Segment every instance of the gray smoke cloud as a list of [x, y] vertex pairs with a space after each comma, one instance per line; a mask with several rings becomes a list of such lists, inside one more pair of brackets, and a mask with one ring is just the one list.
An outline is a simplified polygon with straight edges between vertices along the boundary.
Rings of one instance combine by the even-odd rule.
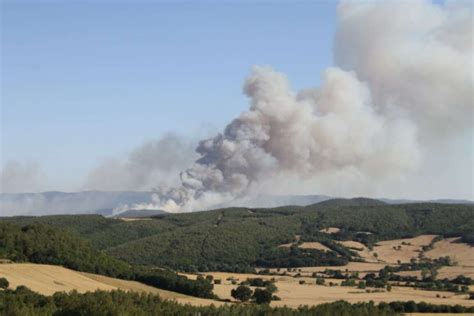
[[338, 6], [338, 26], [335, 49], [336, 66], [323, 72], [321, 87], [297, 92], [292, 91], [285, 76], [268, 67], [255, 67], [244, 85], [244, 91], [251, 101], [249, 109], [227, 125], [224, 131], [212, 138], [200, 142], [197, 151], [200, 156], [192, 166], [181, 173], [181, 186], [169, 189], [161, 189], [155, 197], [156, 207], [171, 211], [191, 211], [240, 198], [256, 191], [270, 179], [275, 187], [286, 177], [310, 182], [314, 179], [323, 179], [329, 183], [341, 181], [350, 186], [357, 182], [381, 182], [390, 177], [399, 178], [417, 171], [429, 152], [439, 138], [455, 137], [459, 133], [472, 128], [473, 107], [472, 94], [472, 8], [466, 3], [448, 3], [442, 7], [423, 1], [397, 2], [344, 2]]
[[40, 189], [45, 182], [45, 177], [42, 173], [37, 163], [30, 162], [26, 162], [8, 161], [0, 171], [0, 193], [34, 192]]
[[[342, 1], [338, 7], [338, 20], [334, 53], [335, 66], [324, 70], [320, 87], [294, 91], [285, 75], [267, 66], [254, 67], [243, 88], [250, 101], [249, 109], [230, 122], [221, 133], [200, 142], [196, 149], [194, 141], [171, 134], [141, 145], [123, 159], [108, 159], [90, 172], [83, 188], [89, 190], [155, 190], [154, 194], [119, 200], [117, 212], [132, 209], [163, 209], [174, 212], [200, 210], [232, 202], [234, 206], [258, 194], [310, 194], [319, 193], [341, 196], [403, 197], [428, 199], [445, 197], [458, 198], [473, 198], [474, 190], [473, 147], [473, 53], [472, 6], [470, 2], [448, 1], [442, 6], [423, 0], [406, 1]], [[37, 191], [44, 178], [37, 166], [12, 163], [4, 168], [1, 175], [2, 192]], [[58, 209], [50, 203], [33, 201], [21, 209], [26, 213], [39, 208], [63, 212], [71, 198], [61, 197]], [[92, 196], [81, 210], [87, 211], [97, 206], [110, 208], [113, 203], [96, 202]]]
[[345, 1], [340, 4], [338, 10], [339, 25], [335, 43], [335, 61], [342, 69], [356, 72], [359, 79], [367, 83], [377, 109], [387, 115], [400, 117], [404, 116], [416, 122], [420, 138], [424, 141], [434, 138], [445, 137], [468, 127], [472, 127], [473, 119], [473, 26], [472, 3], [468, 1], [447, 1], [443, 7], [432, 4], [428, 1], [390, 1], [381, 3], [373, 2], [364, 3]]
[[125, 159], [110, 158], [105, 161], [89, 173], [84, 189], [89, 190], [123, 191], [130, 190], [148, 191], [156, 187], [177, 185], [180, 181], [179, 176], [179, 172], [194, 162], [197, 156], [195, 152], [195, 142], [172, 133], [168, 133], [159, 139], [148, 141], [131, 151]]

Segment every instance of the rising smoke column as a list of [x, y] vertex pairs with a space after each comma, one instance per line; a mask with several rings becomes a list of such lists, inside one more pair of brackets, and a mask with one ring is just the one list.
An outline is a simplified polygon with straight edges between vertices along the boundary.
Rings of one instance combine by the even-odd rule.
[[[397, 2], [343, 2], [339, 6], [335, 58], [338, 66], [324, 71], [321, 87], [293, 93], [285, 76], [267, 67], [256, 67], [244, 85], [244, 91], [251, 101], [249, 109], [231, 122], [222, 133], [200, 143], [196, 150], [200, 157], [192, 166], [181, 173], [181, 187], [158, 191], [156, 205], [169, 211], [187, 211], [196, 210], [244, 196], [263, 181], [288, 173], [301, 178], [316, 178], [323, 174], [331, 173], [360, 175], [373, 181], [416, 170], [423, 158], [424, 147], [442, 137], [452, 137], [457, 131], [472, 127], [473, 104], [472, 99], [472, 8], [467, 4], [449, 3], [442, 7], [423, 1]], [[439, 132], [439, 126], [446, 126], [448, 130]]]
[[201, 141], [197, 149], [200, 157], [193, 166], [181, 173], [182, 187], [160, 193], [161, 206], [167, 210], [188, 210], [197, 209], [245, 195], [252, 185], [275, 176], [284, 171], [304, 177], [315, 177], [322, 171], [348, 169], [363, 173], [386, 174], [404, 172], [416, 167], [418, 159], [415, 131], [411, 123], [404, 120], [390, 120], [375, 112], [368, 87], [356, 78], [355, 74], [331, 67], [324, 73], [322, 88], [293, 93], [285, 76], [267, 67], [255, 67], [244, 86], [244, 90], [251, 100], [250, 109], [228, 124], [223, 133], [207, 140]]

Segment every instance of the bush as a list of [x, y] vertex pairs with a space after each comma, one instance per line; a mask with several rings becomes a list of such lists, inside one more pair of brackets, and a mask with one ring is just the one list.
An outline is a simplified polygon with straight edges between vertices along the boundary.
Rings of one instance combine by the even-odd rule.
[[278, 289], [274, 283], [273, 282], [269, 284], [264, 288], [272, 294], [278, 291]]
[[257, 288], [254, 293], [253, 296], [254, 299], [257, 304], [268, 304], [271, 302], [272, 298], [272, 293], [266, 290], [264, 290]]
[[242, 301], [240, 302], [245, 302], [251, 299], [252, 297], [253, 292], [252, 291], [248, 286], [244, 285], [239, 285], [236, 289], [232, 289], [231, 292], [231, 296], [236, 299]]
[[9, 286], [9, 282], [6, 278], [2, 277], [1, 279], [0, 277], [0, 288], [3, 289], [7, 289]]

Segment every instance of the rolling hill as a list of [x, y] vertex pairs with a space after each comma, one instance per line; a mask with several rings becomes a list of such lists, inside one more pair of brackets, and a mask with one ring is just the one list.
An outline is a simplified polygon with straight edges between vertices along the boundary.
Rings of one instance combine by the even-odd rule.
[[[457, 236], [470, 243], [474, 232], [474, 205], [424, 203], [393, 205], [366, 199], [351, 200], [334, 200], [308, 206], [293, 206], [264, 209], [246, 208], [228, 208], [195, 213], [159, 215], [148, 221], [124, 221], [95, 215], [23, 217], [4, 218], [3, 221], [23, 225], [39, 223], [69, 230], [88, 240], [94, 248], [102, 251], [113, 257], [132, 264], [166, 267], [186, 271], [207, 271], [211, 270], [232, 271], [249, 271], [256, 267], [320, 265], [343, 265], [349, 260], [359, 260], [358, 255], [336, 241], [353, 240], [371, 248], [378, 241], [418, 236], [424, 234], [439, 234], [447, 237]], [[318, 242], [331, 249], [330, 253], [309, 249], [277, 247], [282, 244], [296, 242], [295, 236], [299, 236], [299, 242]], [[332, 235], [319, 231], [328, 227], [336, 227], [340, 230]]]

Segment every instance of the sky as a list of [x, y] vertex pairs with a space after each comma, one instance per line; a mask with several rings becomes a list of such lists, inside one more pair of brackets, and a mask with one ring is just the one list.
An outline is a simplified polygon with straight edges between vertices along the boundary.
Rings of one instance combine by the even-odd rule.
[[[6, 0], [1, 2], [0, 177], [0, 192], [17, 192], [101, 190], [157, 190], [156, 205], [178, 210], [204, 208], [211, 204], [257, 193], [317, 194], [425, 199], [442, 198], [474, 199], [474, 118], [472, 56], [472, 3], [463, 0], [445, 1], [416, 0], [404, 1], [292, 1], [288, 0], [168, 1], [149, 0], [129, 1], [52, 1]], [[197, 155], [195, 149], [201, 139], [212, 139], [199, 145]]]
[[105, 158], [122, 155], [144, 141], [154, 139], [170, 131], [186, 136], [206, 135], [225, 126], [227, 122], [248, 107], [248, 101], [242, 92], [242, 83], [253, 65], [270, 65], [288, 75], [295, 89], [318, 85], [322, 70], [333, 63], [332, 48], [335, 29], [336, 1], [263, 1], [259, 2], [235, 1], [166, 2], [154, 1], [123, 2], [111, 1], [88, 2], [2, 1], [1, 76], [1, 123], [2, 165], [12, 161], [38, 165], [48, 177], [48, 185], [44, 189], [77, 190], [88, 171]]

